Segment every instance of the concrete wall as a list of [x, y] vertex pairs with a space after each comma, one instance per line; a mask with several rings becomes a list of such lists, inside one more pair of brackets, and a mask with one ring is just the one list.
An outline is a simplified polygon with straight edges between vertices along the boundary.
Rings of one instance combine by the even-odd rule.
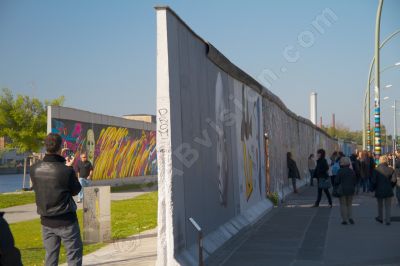
[[[287, 177], [286, 152], [292, 151], [304, 178], [307, 173], [307, 156], [321, 147], [330, 152], [337, 146], [337, 142], [315, 126], [310, 121], [300, 117], [288, 110], [281, 100], [236, 66], [210, 44], [197, 35], [168, 7], [157, 7], [157, 145], [159, 192], [158, 227], [158, 265], [197, 265], [197, 233], [188, 218], [193, 218], [200, 226], [205, 236], [203, 243], [206, 258], [241, 230], [254, 223], [273, 206], [266, 198], [266, 188], [272, 191], [289, 191]], [[265, 148], [268, 141], [268, 157]]]
[[75, 156], [75, 167], [76, 167], [82, 153], [86, 152], [89, 160], [93, 163], [94, 167], [93, 180], [105, 180], [116, 179], [116, 182], [110, 182], [110, 184], [120, 184], [119, 178], [142, 176], [151, 176], [157, 174], [156, 150], [156, 141], [155, 124], [109, 116], [97, 114], [81, 110], [63, 107], [58, 107], [50, 106], [48, 109], [48, 132], [59, 133], [63, 139], [63, 147], [68, 148], [72, 151]]

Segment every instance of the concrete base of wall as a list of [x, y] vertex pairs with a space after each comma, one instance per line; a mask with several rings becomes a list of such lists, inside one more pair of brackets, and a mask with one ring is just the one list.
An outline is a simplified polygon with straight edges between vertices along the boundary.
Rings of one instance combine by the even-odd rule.
[[[203, 256], [204, 260], [205, 260], [231, 239], [238, 234], [243, 231], [250, 226], [254, 225], [261, 218], [266, 214], [273, 208], [273, 204], [267, 199], [264, 199], [249, 209], [238, 216], [232, 219], [228, 222], [220, 226], [219, 228], [205, 236], [203, 240]], [[196, 244], [178, 254], [177, 259], [181, 265], [198, 265], [198, 245]]]
[[157, 175], [153, 175], [149, 176], [139, 176], [133, 177], [119, 178], [113, 179], [97, 180], [93, 180], [92, 182], [92, 186], [109, 186], [113, 187], [126, 185], [133, 184], [142, 184], [152, 182], [157, 182], [158, 178]]

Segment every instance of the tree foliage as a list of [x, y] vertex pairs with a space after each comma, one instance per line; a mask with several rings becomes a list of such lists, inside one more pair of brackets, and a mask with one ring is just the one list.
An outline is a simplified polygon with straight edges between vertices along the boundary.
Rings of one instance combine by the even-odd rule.
[[0, 136], [5, 136], [11, 141], [7, 145], [7, 147], [16, 149], [20, 152], [36, 152], [40, 150], [43, 145], [43, 139], [45, 138], [47, 129], [47, 105], [62, 105], [65, 99], [64, 96], [58, 98], [50, 101], [47, 100], [43, 102], [36, 98], [18, 94], [16, 97], [9, 89], [2, 89], [0, 96]]
[[[348, 128], [348, 127], [339, 124], [334, 128], [332, 127], [322, 126], [322, 129], [328, 133], [329, 135], [338, 139], [342, 139], [344, 140], [356, 142], [358, 145], [362, 145], [362, 134], [363, 134], [361, 130], [353, 131]], [[381, 125], [381, 134], [382, 138], [381, 141], [382, 145], [386, 145], [386, 139], [388, 143], [389, 144], [390, 144], [392, 140], [392, 136], [390, 135], [385, 135], [387, 134], [385, 125]], [[374, 128], [371, 128], [371, 141], [373, 141], [374, 137]]]

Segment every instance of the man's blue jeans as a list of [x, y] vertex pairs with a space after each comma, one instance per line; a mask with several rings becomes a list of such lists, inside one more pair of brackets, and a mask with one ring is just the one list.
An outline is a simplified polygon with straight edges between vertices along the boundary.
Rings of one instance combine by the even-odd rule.
[[79, 201], [82, 201], [83, 199], [84, 194], [83, 190], [84, 192], [84, 187], [86, 187], [90, 185], [90, 181], [88, 179], [84, 178], [79, 178], [79, 181], [82, 187], [81, 191], [79, 192], [78, 197]]

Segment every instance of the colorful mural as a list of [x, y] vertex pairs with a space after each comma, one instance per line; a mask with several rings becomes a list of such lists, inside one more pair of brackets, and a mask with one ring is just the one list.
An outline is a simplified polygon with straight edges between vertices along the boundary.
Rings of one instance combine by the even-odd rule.
[[81, 153], [86, 152], [89, 160], [93, 163], [94, 167], [93, 179], [98, 180], [137, 176], [153, 175], [157, 175], [156, 148], [156, 133], [154, 132], [137, 129], [132, 129], [85, 123], [68, 120], [52, 119], [52, 132], [60, 134], [63, 140], [63, 147], [69, 149], [74, 155], [76, 159], [74, 165], [76, 168]]

